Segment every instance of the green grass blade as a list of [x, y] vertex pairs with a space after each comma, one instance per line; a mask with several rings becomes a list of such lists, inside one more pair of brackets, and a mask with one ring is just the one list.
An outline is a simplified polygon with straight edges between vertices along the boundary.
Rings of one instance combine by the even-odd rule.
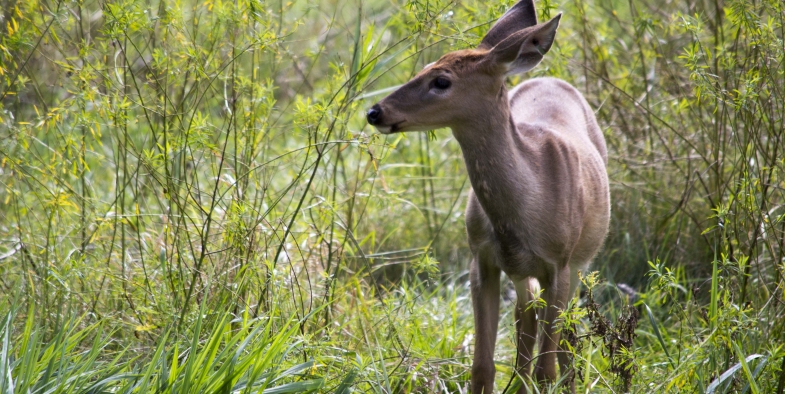
[[[760, 373], [767, 364], [769, 359], [768, 357], [764, 356], [759, 362], [752, 374], [753, 380], [758, 377]], [[746, 394], [750, 389], [752, 385], [748, 382], [745, 386], [742, 391], [742, 394]]]
[[664, 340], [660, 331], [657, 323], [649, 306], [645, 303], [643, 303], [647, 313], [647, 315], [652, 326], [656, 337], [666, 355], [668, 359], [669, 363], [673, 369], [677, 369], [675, 363], [669, 352]]
[[[734, 375], [738, 370], [743, 368], [743, 364], [742, 362], [738, 362], [731, 367], [725, 371], [707, 387], [706, 392], [708, 394], [713, 394], [719, 386]], [[747, 357], [744, 361], [746, 363], [755, 359], [763, 356], [759, 354], [755, 354]]]
[[261, 393], [265, 394], [275, 394], [298, 393], [305, 393], [312, 392], [321, 388], [324, 382], [322, 378], [318, 379], [314, 379], [296, 382], [285, 384], [279, 386], [266, 389]]
[[14, 394], [14, 387], [13, 376], [12, 376], [10, 355], [11, 353], [9, 337], [10, 337], [11, 312], [9, 312], [4, 319], [5, 321], [2, 328], [2, 348], [0, 351], [0, 391], [4, 394]]
[[760, 394], [760, 389], [755, 381], [755, 377], [752, 373], [749, 367], [747, 359], [751, 360], [756, 358], [763, 357], [761, 354], [756, 354], [749, 356], [745, 358], [741, 350], [736, 342], [732, 342], [733, 348], [739, 360], [745, 375], [747, 379], [753, 394]]

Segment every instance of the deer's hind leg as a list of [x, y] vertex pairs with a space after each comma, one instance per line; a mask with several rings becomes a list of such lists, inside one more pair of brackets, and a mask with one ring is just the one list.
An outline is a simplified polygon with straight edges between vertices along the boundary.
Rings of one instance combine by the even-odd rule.
[[[560, 372], [563, 380], [569, 389], [571, 393], [575, 393], [574, 371], [571, 357], [570, 356], [569, 349], [563, 347], [560, 342], [557, 347], [558, 351], [557, 356]], [[574, 267], [567, 267], [569, 270], [569, 290], [562, 309], [564, 310], [572, 297], [575, 295], [575, 291], [579, 283], [579, 270]]]
[[565, 369], [569, 362], [569, 357], [564, 351], [559, 344], [560, 340], [560, 334], [557, 330], [556, 322], [561, 311], [565, 309], [571, 295], [571, 268], [567, 266], [558, 270], [554, 278], [546, 285], [542, 282], [544, 289], [544, 297], [547, 304], [542, 319], [542, 333], [537, 362], [535, 366], [535, 376], [539, 382], [555, 381], [557, 377], [556, 364], [556, 355], [559, 354], [559, 362]]
[[517, 372], [523, 380], [523, 384], [518, 391], [519, 394], [526, 393], [526, 386], [531, 368], [532, 355], [536, 341], [537, 327], [537, 314], [538, 312], [530, 302], [540, 295], [538, 293], [539, 286], [534, 278], [526, 278], [526, 279], [514, 281], [517, 295], [517, 303], [515, 311], [516, 325], [517, 347], [516, 366]]

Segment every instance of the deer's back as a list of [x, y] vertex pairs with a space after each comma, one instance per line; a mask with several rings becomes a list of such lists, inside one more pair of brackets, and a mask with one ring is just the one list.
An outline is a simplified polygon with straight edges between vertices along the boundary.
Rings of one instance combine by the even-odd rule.
[[579, 144], [591, 144], [602, 159], [604, 164], [607, 164], [607, 150], [603, 135], [596, 121], [593, 111], [580, 92], [567, 82], [554, 78], [534, 78], [526, 81], [515, 87], [509, 94], [511, 112], [514, 122], [521, 122], [542, 125], [559, 133], [564, 137]]

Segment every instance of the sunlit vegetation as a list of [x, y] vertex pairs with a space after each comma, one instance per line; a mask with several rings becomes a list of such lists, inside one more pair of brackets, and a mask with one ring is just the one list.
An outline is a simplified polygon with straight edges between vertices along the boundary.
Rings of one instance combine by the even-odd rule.
[[[363, 113], [373, 103], [447, 51], [476, 46], [488, 27], [514, 2], [400, 1], [117, 0], [3, 0], [0, 10], [0, 393], [346, 393], [467, 392], [474, 335], [467, 273], [469, 254], [463, 227], [463, 209], [469, 187], [459, 148], [448, 130], [381, 136], [366, 124]], [[613, 215], [609, 237], [571, 308], [562, 315], [566, 338], [573, 350], [578, 392], [771, 393], [785, 392], [785, 118], [785, 6], [781, 0], [630, 1], [536, 0], [541, 20], [564, 12], [553, 49], [527, 77], [557, 76], [577, 86], [595, 109], [609, 147]], [[497, 357], [497, 392], [515, 389], [512, 289], [504, 290]], [[559, 392], [558, 387], [538, 387], [543, 392]]]

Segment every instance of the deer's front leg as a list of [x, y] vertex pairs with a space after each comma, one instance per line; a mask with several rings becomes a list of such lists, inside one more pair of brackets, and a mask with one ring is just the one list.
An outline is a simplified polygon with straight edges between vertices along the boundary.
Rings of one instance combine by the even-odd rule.
[[489, 394], [493, 393], [494, 380], [496, 371], [493, 358], [498, 327], [500, 292], [500, 269], [480, 253], [474, 257], [471, 264], [470, 273], [471, 291], [475, 325], [475, 347], [472, 367], [471, 390], [472, 394]]

